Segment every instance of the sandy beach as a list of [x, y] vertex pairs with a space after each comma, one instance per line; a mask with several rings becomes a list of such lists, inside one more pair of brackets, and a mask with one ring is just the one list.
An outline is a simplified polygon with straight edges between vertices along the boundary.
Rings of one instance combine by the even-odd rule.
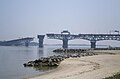
[[120, 50], [92, 50], [92, 52], [105, 53], [114, 53], [112, 54], [106, 54], [91, 56], [82, 57], [78, 58], [70, 58], [66, 59], [63, 61], [61, 63], [53, 72], [51, 72], [41, 75], [35, 76], [27, 79], [101, 79], [105, 77], [107, 77], [114, 74], [114, 73], [119, 72], [120, 72]]

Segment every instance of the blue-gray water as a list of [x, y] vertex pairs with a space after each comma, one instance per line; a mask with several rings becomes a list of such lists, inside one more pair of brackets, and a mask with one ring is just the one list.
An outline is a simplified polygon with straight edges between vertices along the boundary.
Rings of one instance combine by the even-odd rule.
[[[28, 47], [21, 47], [17, 46], [19, 47], [11, 46], [0, 46], [0, 79], [21, 79], [27, 77], [28, 77], [39, 74], [44, 73], [46, 72], [44, 71], [36, 71], [36, 69], [31, 68], [33, 67], [29, 68], [26, 68], [22, 65], [25, 63], [31, 60], [33, 60], [37, 59], [41, 57], [45, 57], [50, 56], [56, 54], [52, 52], [52, 50], [57, 48], [61, 48], [61, 46], [44, 46], [43, 50], [42, 48], [38, 48], [37, 45], [35, 48], [34, 46]], [[81, 48], [83, 47], [80, 47], [76, 46], [73, 48]], [[85, 47], [82, 48], [87, 48], [88, 48], [86, 45]]]

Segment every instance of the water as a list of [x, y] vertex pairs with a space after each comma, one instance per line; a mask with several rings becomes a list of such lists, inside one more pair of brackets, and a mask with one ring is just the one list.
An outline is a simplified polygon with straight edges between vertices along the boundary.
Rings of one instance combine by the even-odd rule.
[[[15, 46], [17, 47], [13, 46], [0, 46], [0, 79], [20, 79], [32, 76], [39, 74], [45, 73], [45, 71], [43, 70], [35, 71], [37, 70], [31, 67], [32, 68], [26, 68], [22, 65], [25, 63], [31, 60], [33, 60], [37, 59], [41, 57], [45, 57], [54, 55], [57, 53], [53, 53], [52, 50], [57, 48], [61, 48], [61, 46], [46, 46], [43, 48], [33, 47], [35, 46], [27, 47], [21, 47], [17, 46], [19, 47]], [[74, 47], [69, 47], [72, 48], [83, 48], [82, 46], [80, 47], [81, 46], [76, 46]], [[85, 46], [84, 48], [89, 48]]]
[[47, 47], [43, 49], [39, 49], [38, 47], [18, 47], [4, 46], [0, 46], [0, 79], [23, 79], [21, 78], [26, 77], [38, 74], [43, 73], [43, 71], [36, 71], [35, 69], [31, 68], [25, 68], [23, 65], [23, 63], [25, 63], [31, 60], [35, 60], [36, 59], [45, 56], [43, 57], [52, 55], [55, 53], [52, 53], [52, 48], [47, 48]]

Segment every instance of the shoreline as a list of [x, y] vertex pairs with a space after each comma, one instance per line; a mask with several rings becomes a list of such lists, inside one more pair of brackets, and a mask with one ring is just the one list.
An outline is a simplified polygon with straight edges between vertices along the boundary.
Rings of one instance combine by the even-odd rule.
[[83, 79], [101, 79], [108, 76], [112, 75], [112, 74], [120, 71], [120, 60], [119, 62], [120, 58], [120, 50], [93, 50], [90, 52], [99, 52], [97, 53], [103, 52], [108, 53], [106, 52], [110, 53], [114, 53], [113, 54], [97, 55], [93, 56], [89, 56], [78, 58], [70, 58], [66, 59], [63, 61], [61, 63], [58, 67], [58, 68], [51, 70], [46, 73], [45, 73], [38, 75], [28, 78], [22, 78], [25, 79], [47, 79], [45, 78], [54, 79], [80, 79], [78, 78]]

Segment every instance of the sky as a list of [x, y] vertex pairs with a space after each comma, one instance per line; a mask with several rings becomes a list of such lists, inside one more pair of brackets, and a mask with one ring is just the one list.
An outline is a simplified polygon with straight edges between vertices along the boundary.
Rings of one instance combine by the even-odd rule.
[[[0, 0], [0, 39], [1, 41], [25, 37], [35, 37], [35, 41], [39, 41], [37, 40], [37, 36], [38, 34], [55, 33], [59, 33], [64, 30], [68, 30], [69, 31], [73, 34], [88, 33], [109, 33], [111, 29], [112, 30], [119, 30], [120, 28], [120, 0]], [[59, 40], [51, 40], [46, 38], [48, 37], [45, 37], [45, 39], [44, 43], [63, 43]], [[76, 40], [71, 41], [68, 43], [83, 43], [87, 44], [90, 42], [88, 41], [78, 39]], [[105, 42], [100, 42], [97, 44], [118, 44], [118, 42], [114, 41], [109, 41]]]

